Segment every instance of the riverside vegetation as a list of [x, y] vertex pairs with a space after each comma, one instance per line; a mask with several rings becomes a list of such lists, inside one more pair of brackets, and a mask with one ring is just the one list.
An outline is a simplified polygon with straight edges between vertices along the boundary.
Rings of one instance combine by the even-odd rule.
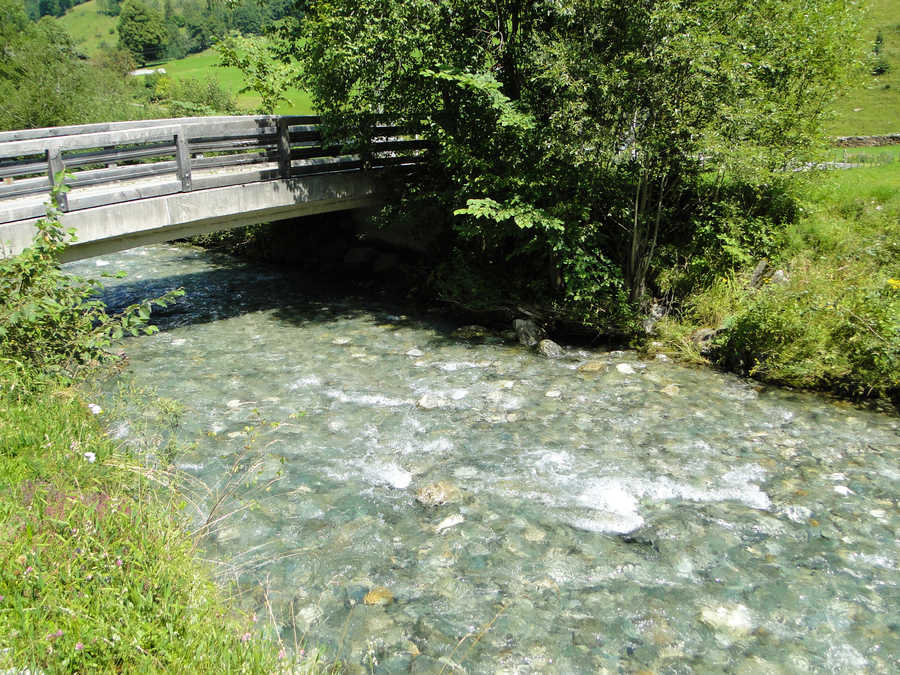
[[[305, 87], [335, 137], [363, 146], [372, 120], [385, 110], [432, 142], [430, 163], [382, 214], [385, 222], [441, 222], [445, 231], [426, 282], [429, 294], [475, 310], [522, 305], [536, 308], [550, 326], [559, 319], [603, 333], [625, 334], [648, 350], [664, 348], [782, 385], [826, 389], [849, 397], [898, 399], [897, 237], [896, 170], [890, 166], [847, 175], [804, 170], [820, 163], [827, 141], [822, 131], [834, 99], [872, 71], [872, 43], [860, 38], [864, 19], [856, 5], [834, 0], [775, 0], [751, 6], [737, 2], [587, 2], [423, 3], [338, 1], [310, 3], [302, 20], [286, 20], [242, 67], [253, 75], [266, 58], [293, 67], [294, 77], [269, 77], [270, 107], [280, 86]], [[762, 259], [788, 283], [750, 291], [745, 283]], [[878, 31], [879, 78], [890, 70], [897, 31]], [[703, 353], [687, 339], [700, 328], [716, 334]], [[643, 335], [649, 312], [666, 314], [656, 337]]]
[[150, 333], [156, 329], [146, 323], [152, 305], [165, 305], [178, 298], [178, 291], [132, 305], [112, 316], [96, 297], [97, 284], [63, 274], [55, 259], [68, 240], [58, 221], [59, 211], [51, 204], [47, 218], [41, 221], [32, 248], [0, 264], [0, 541], [0, 667], [46, 672], [135, 671], [273, 672], [291, 664], [283, 645], [253, 625], [254, 618], [238, 613], [197, 556], [197, 540], [187, 533], [174, 487], [178, 478], [165, 467], [147, 466], [147, 456], [130, 452], [109, 438], [97, 418], [99, 406], [85, 404], [79, 382], [116, 358], [107, 349], [122, 334]]

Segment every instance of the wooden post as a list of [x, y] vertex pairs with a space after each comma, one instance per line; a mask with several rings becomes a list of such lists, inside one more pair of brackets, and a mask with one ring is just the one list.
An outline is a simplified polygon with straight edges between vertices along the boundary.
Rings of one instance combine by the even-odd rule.
[[290, 141], [289, 126], [287, 119], [283, 117], [279, 117], [277, 123], [278, 133], [279, 173], [282, 178], [290, 178], [291, 174], [291, 159], [290, 155], [291, 151]]
[[[52, 146], [47, 149], [48, 175], [51, 187], [55, 186], [56, 176], [65, 170], [65, 164], [62, 158], [62, 149], [58, 146]], [[67, 196], [65, 192], [58, 194], [58, 200], [59, 208], [63, 211], [68, 211]]]
[[176, 174], [181, 183], [181, 188], [183, 192], [188, 192], [192, 190], [191, 159], [188, 141], [183, 126], [175, 136], [176, 150]]

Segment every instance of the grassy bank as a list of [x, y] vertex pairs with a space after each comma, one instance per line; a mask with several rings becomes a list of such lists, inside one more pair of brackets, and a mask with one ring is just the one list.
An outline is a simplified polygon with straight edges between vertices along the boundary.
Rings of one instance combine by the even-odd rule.
[[154, 471], [144, 463], [155, 458], [152, 450], [131, 451], [105, 435], [100, 407], [85, 403], [74, 385], [114, 359], [108, 350], [121, 335], [154, 331], [146, 322], [151, 306], [175, 300], [181, 291], [131, 306], [119, 314], [108, 314], [93, 282], [63, 274], [56, 262], [68, 239], [59, 221], [58, 201], [63, 186], [56, 184], [46, 218], [39, 220], [32, 246], [18, 256], [0, 259], [0, 542], [0, 672], [273, 672], [288, 661], [278, 637], [265, 638], [255, 620], [236, 611], [196, 553], [200, 540], [188, 534], [173, 474], [166, 469]]
[[[830, 391], [849, 397], [884, 397], [900, 405], [900, 189], [900, 164], [892, 163], [873, 167], [797, 176], [802, 196], [802, 215], [784, 231], [777, 255], [772, 258], [758, 288], [751, 287], [752, 265], [687, 296], [679, 311], [660, 323], [659, 329], [665, 346], [692, 360], [708, 361], [770, 383]], [[703, 357], [691, 336], [703, 327], [721, 329]]]
[[95, 671], [270, 672], [277, 669], [279, 644], [261, 636], [250, 618], [235, 612], [196, 556], [195, 543], [185, 532], [170, 494], [149, 483], [140, 464], [114, 444], [75, 390], [53, 382], [37, 391], [21, 390], [21, 382], [8, 371], [0, 375], [0, 537], [0, 561], [0, 668], [26, 668], [48, 672]]

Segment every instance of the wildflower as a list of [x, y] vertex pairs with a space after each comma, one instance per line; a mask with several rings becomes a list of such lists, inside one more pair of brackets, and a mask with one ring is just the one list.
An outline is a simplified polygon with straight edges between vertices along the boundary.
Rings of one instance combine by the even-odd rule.
[[80, 642], [77, 642], [75, 646], [75, 650], [78, 651], [82, 650], [84, 647], [83, 643], [79, 641]]
[[283, 661], [286, 657], [286, 651], [283, 646], [278, 653], [278, 659]]
[[88, 451], [83, 454], [84, 458], [90, 463], [91, 463], [95, 462], [96, 458], [96, 454], [93, 452]]
[[2, 602], [4, 600], [5, 596], [1, 595], [0, 596], [0, 602]]
[[890, 287], [895, 290], [900, 290], [900, 279], [888, 278], [887, 282]]
[[251, 637], [251, 633], [249, 632], [245, 632], [241, 637], [240, 639], [242, 643], [245, 643], [249, 641]]
[[91, 403], [87, 405], [89, 409], [92, 414], [97, 415], [101, 414], [103, 412], [102, 409], [99, 405], [92, 403]]
[[57, 631], [47, 636], [48, 641], [49, 640], [54, 640], [60, 637], [62, 637], [63, 633], [62, 629], [58, 629]]
[[121, 559], [117, 559], [116, 562], [116, 566], [118, 567], [122, 567], [123, 563]]
[[28, 566], [24, 571], [24, 575], [27, 575], [33, 571], [33, 567], [32, 566]]

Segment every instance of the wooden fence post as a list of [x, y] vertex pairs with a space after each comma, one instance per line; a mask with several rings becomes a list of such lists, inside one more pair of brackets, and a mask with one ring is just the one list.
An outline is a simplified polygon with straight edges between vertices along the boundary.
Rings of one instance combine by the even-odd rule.
[[291, 151], [289, 125], [287, 119], [283, 117], [279, 117], [277, 121], [278, 136], [279, 168], [279, 173], [282, 178], [290, 178], [291, 174], [291, 159], [290, 155]]
[[175, 136], [176, 152], [176, 174], [181, 183], [181, 189], [184, 193], [192, 190], [191, 157], [185, 130], [183, 126]]
[[[62, 155], [62, 149], [57, 145], [53, 145], [47, 149], [48, 175], [51, 187], [55, 186], [56, 176], [65, 170], [65, 164]], [[64, 212], [68, 210], [67, 194], [63, 192], [58, 194], [57, 198], [59, 207]]]

